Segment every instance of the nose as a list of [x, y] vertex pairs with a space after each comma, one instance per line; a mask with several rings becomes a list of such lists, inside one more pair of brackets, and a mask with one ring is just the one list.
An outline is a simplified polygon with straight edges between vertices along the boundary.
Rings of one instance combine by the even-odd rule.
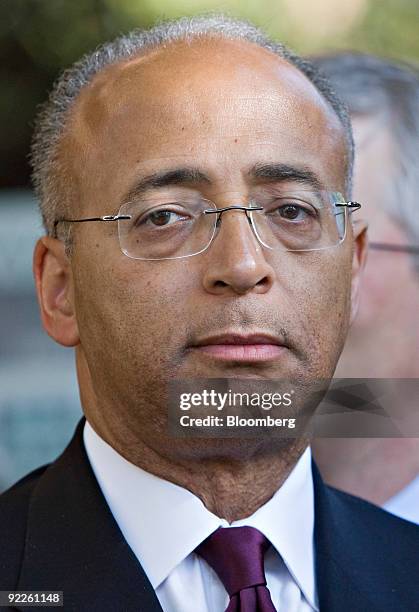
[[218, 217], [218, 232], [206, 254], [207, 265], [204, 273], [203, 282], [205, 290], [211, 293], [220, 295], [245, 294], [249, 292], [266, 293], [273, 284], [275, 275], [273, 267], [266, 261], [264, 252], [252, 229], [248, 215], [244, 210], [233, 210], [223, 211]]

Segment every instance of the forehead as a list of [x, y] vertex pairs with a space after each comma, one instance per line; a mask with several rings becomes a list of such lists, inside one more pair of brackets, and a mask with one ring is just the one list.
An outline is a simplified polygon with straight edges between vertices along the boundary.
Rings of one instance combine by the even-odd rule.
[[107, 180], [110, 198], [116, 195], [131, 174], [152, 171], [162, 165], [193, 161], [224, 169], [224, 173], [233, 172], [251, 163], [276, 161], [309, 165], [331, 183], [344, 175], [344, 143], [342, 127], [336, 115], [309, 80], [293, 66], [269, 51], [247, 42], [216, 39], [203, 39], [192, 43], [178, 42], [104, 69], [81, 93], [73, 109], [69, 128], [63, 140], [63, 151], [83, 188], [96, 188], [95, 179], [104, 187]]

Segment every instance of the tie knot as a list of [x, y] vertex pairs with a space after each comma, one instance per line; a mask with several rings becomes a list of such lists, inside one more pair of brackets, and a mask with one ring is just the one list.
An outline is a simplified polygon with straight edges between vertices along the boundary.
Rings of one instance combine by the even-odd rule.
[[243, 527], [219, 528], [197, 547], [195, 552], [204, 559], [212, 567], [219, 577], [228, 593], [231, 597], [243, 589], [260, 585], [267, 585], [264, 570], [264, 554], [269, 546], [269, 542], [261, 532], [252, 527], [245, 526]]

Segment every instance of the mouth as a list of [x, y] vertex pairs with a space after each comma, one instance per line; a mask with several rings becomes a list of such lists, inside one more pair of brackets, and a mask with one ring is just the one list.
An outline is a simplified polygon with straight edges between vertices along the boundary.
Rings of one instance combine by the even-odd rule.
[[252, 363], [274, 361], [282, 357], [288, 348], [284, 341], [280, 338], [269, 334], [262, 333], [252, 334], [226, 333], [200, 339], [188, 347], [188, 350], [192, 351], [196, 354], [202, 354], [214, 359], [222, 361], [228, 361]]

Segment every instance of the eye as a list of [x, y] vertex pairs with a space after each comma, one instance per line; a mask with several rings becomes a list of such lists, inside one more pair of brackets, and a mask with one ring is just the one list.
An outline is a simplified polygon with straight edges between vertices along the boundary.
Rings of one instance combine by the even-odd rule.
[[148, 220], [155, 225], [160, 226], [167, 225], [176, 220], [176, 217], [178, 217], [181, 215], [178, 215], [172, 211], [168, 210], [159, 210], [148, 215]]
[[144, 214], [139, 217], [136, 223], [137, 226], [144, 225], [149, 225], [157, 227], [161, 227], [171, 225], [179, 221], [185, 220], [189, 217], [187, 215], [179, 211], [175, 211], [168, 208], [161, 208]]
[[294, 202], [290, 203], [285, 203], [278, 206], [271, 211], [270, 215], [278, 216], [285, 220], [290, 221], [306, 221], [310, 217], [315, 217], [315, 210], [301, 204], [298, 204]]
[[291, 220], [295, 220], [305, 213], [305, 212], [301, 207], [294, 205], [284, 205], [286, 206], [282, 206], [279, 210], [279, 214], [284, 218]]

